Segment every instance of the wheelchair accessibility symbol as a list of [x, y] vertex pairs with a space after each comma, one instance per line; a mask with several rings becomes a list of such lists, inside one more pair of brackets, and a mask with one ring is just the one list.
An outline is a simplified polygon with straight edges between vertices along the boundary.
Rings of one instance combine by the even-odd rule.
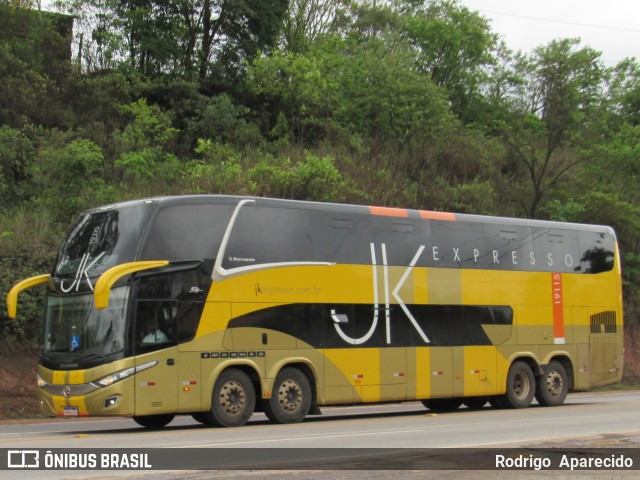
[[80, 348], [80, 336], [78, 335], [73, 335], [71, 341], [71, 346], [72, 350], [75, 350]]

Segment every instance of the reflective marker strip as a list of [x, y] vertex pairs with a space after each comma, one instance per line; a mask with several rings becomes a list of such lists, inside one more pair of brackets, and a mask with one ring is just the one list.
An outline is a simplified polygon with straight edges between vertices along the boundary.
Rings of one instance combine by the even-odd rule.
[[370, 206], [369, 209], [371, 214], [376, 215], [386, 216], [401, 217], [408, 217], [409, 215], [407, 210], [398, 208], [380, 207], [374, 207]]
[[[370, 206], [369, 209], [370, 213], [374, 215], [397, 217], [401, 217], [405, 218], [409, 217], [409, 210], [398, 208], [380, 207]], [[452, 221], [456, 221], [456, 215], [452, 213], [446, 212], [432, 211], [420, 210], [418, 213], [420, 218], [429, 220]]]
[[428, 211], [424, 211], [420, 210], [419, 213], [421, 218], [431, 220], [452, 221], [456, 221], [456, 217], [455, 214], [446, 212]]
[[562, 273], [552, 273], [552, 293], [553, 315], [554, 339], [554, 344], [565, 344], [565, 329], [563, 309], [563, 296]]

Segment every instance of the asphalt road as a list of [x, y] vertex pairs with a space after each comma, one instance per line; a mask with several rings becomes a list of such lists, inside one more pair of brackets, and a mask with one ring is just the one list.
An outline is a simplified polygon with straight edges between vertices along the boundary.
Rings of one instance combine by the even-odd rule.
[[[333, 408], [323, 408], [323, 415], [310, 417], [304, 423], [292, 425], [273, 425], [261, 414], [256, 414], [247, 426], [233, 429], [221, 429], [202, 426], [188, 417], [178, 417], [163, 430], [151, 431], [138, 427], [131, 419], [87, 419], [9, 422], [0, 423], [0, 449], [27, 451], [37, 449], [42, 452], [107, 452], [115, 448], [131, 449], [135, 452], [145, 448], [181, 448], [185, 458], [194, 458], [194, 465], [201, 461], [205, 464], [215, 454], [221, 463], [229, 462], [233, 468], [240, 452], [243, 459], [256, 457], [258, 464], [272, 462], [276, 469], [283, 461], [283, 453], [294, 451], [308, 462], [295, 470], [269, 471], [258, 469], [238, 471], [126, 471], [114, 476], [114, 471], [64, 470], [46, 471], [46, 478], [85, 478], [125, 476], [129, 478], [282, 478], [283, 474], [296, 478], [362, 478], [357, 471], [346, 470], [316, 471], [351, 462], [353, 456], [364, 455], [358, 462], [359, 468], [368, 469], [366, 478], [390, 478], [377, 468], [392, 469], [415, 460], [413, 449], [443, 449], [442, 469], [451, 470], [452, 457], [466, 459], [459, 468], [469, 468], [489, 455], [502, 451], [515, 452], [514, 448], [611, 448], [615, 450], [631, 447], [640, 450], [640, 392], [570, 395], [562, 407], [546, 408], [535, 405], [523, 410], [498, 410], [488, 407], [474, 411], [462, 408], [453, 413], [433, 414], [417, 403]], [[630, 471], [571, 472], [570, 479], [592, 474], [599, 478], [640, 477], [640, 470]], [[427, 465], [428, 471], [412, 470], [394, 473], [393, 478], [442, 478]], [[530, 468], [522, 471], [489, 472], [490, 478], [515, 478], [543, 473]], [[33, 478], [35, 472], [12, 470], [0, 471], [0, 478]], [[481, 478], [479, 472], [449, 471], [449, 478]], [[470, 449], [471, 453], [458, 457], [458, 449]], [[554, 478], [563, 478], [564, 472], [554, 472]], [[154, 462], [162, 461], [155, 450]]]

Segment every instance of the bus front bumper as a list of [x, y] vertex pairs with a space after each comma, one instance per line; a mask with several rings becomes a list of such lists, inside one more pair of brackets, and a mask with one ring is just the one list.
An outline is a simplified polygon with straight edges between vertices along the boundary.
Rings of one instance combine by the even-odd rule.
[[98, 386], [92, 383], [74, 384], [51, 384], [38, 377], [38, 396], [41, 413], [47, 416], [77, 417], [82, 416], [130, 416], [134, 414], [134, 387], [133, 378], [105, 387]]

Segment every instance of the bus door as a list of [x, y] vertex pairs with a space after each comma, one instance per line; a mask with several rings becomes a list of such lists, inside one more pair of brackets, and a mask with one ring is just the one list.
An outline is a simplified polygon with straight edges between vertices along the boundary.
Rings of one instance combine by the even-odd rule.
[[175, 413], [178, 409], [178, 356], [176, 322], [176, 302], [157, 300], [138, 300], [136, 309], [135, 328], [136, 366], [154, 364], [135, 375], [135, 415], [149, 415], [167, 413]]

